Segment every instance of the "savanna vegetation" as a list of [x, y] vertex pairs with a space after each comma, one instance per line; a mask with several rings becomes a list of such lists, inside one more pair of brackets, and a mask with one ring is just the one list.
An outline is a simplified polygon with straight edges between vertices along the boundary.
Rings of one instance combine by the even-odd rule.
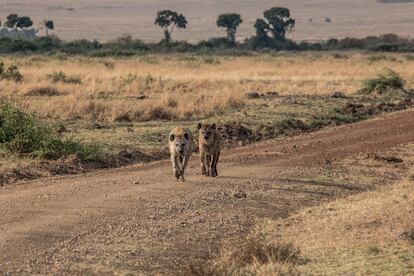
[[[48, 33], [55, 28], [53, 21], [44, 19], [43, 26], [47, 35], [31, 41], [6, 38], [0, 39], [0, 53], [7, 53], [0, 62], [0, 161], [1, 169], [0, 186], [12, 178], [28, 178], [51, 173], [77, 173], [91, 169], [165, 158], [168, 153], [166, 146], [167, 135], [173, 126], [180, 124], [196, 132], [195, 127], [199, 121], [214, 121], [218, 123], [226, 148], [313, 131], [326, 127], [356, 122], [384, 113], [414, 107], [414, 56], [408, 53], [389, 53], [414, 51], [414, 40], [389, 34], [377, 37], [333, 39], [321, 42], [297, 42], [289, 40], [287, 35], [294, 30], [295, 22], [287, 8], [270, 8], [254, 24], [256, 35], [244, 41], [237, 41], [237, 30], [244, 20], [241, 15], [234, 13], [219, 14], [216, 23], [226, 36], [192, 44], [173, 40], [174, 29], [186, 29], [189, 23], [184, 15], [170, 10], [159, 11], [154, 21], [165, 35], [160, 43], [146, 43], [127, 35], [110, 42], [81, 40], [68, 42]], [[307, 274], [342, 274], [350, 271], [357, 274], [397, 271], [403, 274], [412, 273], [413, 226], [408, 219], [412, 213], [412, 171], [401, 183], [303, 211], [287, 220], [273, 221], [261, 226], [236, 247], [225, 247], [213, 262], [201, 267], [192, 267], [190, 274], [232, 275]], [[362, 186], [372, 182], [385, 184], [369, 170], [364, 171], [358, 163], [359, 172], [345, 179]], [[5, 24], [9, 28], [25, 29], [34, 25], [29, 17], [10, 14]], [[344, 182], [343, 175], [317, 174], [334, 182]], [[366, 52], [340, 51], [353, 49], [372, 50]], [[355, 164], [334, 164], [355, 168]], [[386, 265], [381, 259], [390, 260]]]
[[[132, 58], [103, 58], [56, 56], [8, 56], [3, 59], [0, 87], [4, 102], [9, 103], [19, 112], [23, 109], [27, 117], [52, 127], [46, 132], [44, 148], [27, 151], [6, 150], [2, 152], [6, 169], [38, 163], [39, 158], [57, 159], [75, 155], [81, 160], [96, 161], [102, 166], [102, 160], [110, 160], [110, 166], [165, 157], [167, 153], [165, 139], [171, 127], [179, 123], [194, 130], [198, 121], [216, 121], [220, 123], [227, 147], [235, 146], [319, 129], [326, 126], [353, 122], [385, 112], [405, 109], [413, 105], [411, 87], [414, 80], [411, 55], [400, 54], [320, 53], [281, 54], [260, 54], [244, 57], [205, 56], [184, 54], [176, 55], [143, 55]], [[60, 152], [49, 151], [49, 145], [62, 145]], [[115, 162], [117, 157], [123, 158], [122, 162]]]

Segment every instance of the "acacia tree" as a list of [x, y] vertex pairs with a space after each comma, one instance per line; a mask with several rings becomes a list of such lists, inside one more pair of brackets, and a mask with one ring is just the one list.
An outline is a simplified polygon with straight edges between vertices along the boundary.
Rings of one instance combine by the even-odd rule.
[[295, 20], [290, 17], [290, 13], [289, 9], [281, 7], [274, 7], [264, 12], [264, 16], [269, 26], [269, 30], [272, 34], [273, 38], [277, 40], [286, 40], [286, 32], [291, 32], [294, 28], [295, 24]]
[[4, 25], [9, 28], [15, 28], [16, 24], [18, 20], [18, 15], [16, 14], [9, 14], [6, 19], [7, 19], [7, 20]]
[[33, 23], [30, 17], [26, 16], [19, 17], [18, 14], [10, 14], [7, 16], [7, 20], [4, 25], [10, 28], [28, 28], [32, 26], [33, 24]]
[[44, 19], [43, 23], [45, 27], [46, 35], [47, 36], [48, 36], [48, 32], [49, 30], [53, 30], [54, 28], [54, 22], [52, 20], [48, 20]]
[[28, 28], [34, 25], [33, 24], [33, 23], [30, 17], [24, 16], [20, 17], [18, 17], [18, 19], [16, 23], [16, 27], [19, 28]]
[[235, 45], [236, 39], [236, 32], [238, 27], [243, 21], [241, 18], [240, 14], [233, 13], [229, 13], [227, 14], [223, 14], [218, 16], [217, 22], [217, 26], [226, 29], [228, 43], [231, 45]]
[[187, 20], [183, 14], [178, 14], [177, 12], [169, 10], [162, 10], [157, 13], [157, 16], [155, 20], [155, 24], [160, 26], [164, 31], [164, 41], [168, 43], [169, 42], [171, 41], [171, 37], [175, 27], [185, 29], [188, 23]]
[[268, 33], [270, 30], [269, 24], [264, 20], [262, 19], [257, 19], [255, 23], [254, 27], [256, 31], [256, 36], [259, 38], [264, 39], [266, 38]]

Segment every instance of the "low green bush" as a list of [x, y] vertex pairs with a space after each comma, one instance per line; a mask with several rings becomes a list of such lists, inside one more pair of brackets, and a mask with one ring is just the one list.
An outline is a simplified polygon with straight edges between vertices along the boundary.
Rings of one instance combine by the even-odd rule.
[[378, 93], [381, 94], [393, 89], [403, 89], [405, 84], [405, 80], [397, 73], [391, 70], [387, 69], [385, 72], [380, 74], [376, 77], [368, 79], [363, 82], [363, 86], [360, 92], [364, 94]]
[[35, 114], [30, 114], [25, 112], [13, 105], [8, 103], [2, 103], [0, 106], [0, 146], [3, 152], [20, 155], [24, 155], [37, 158], [56, 159], [70, 155], [77, 155], [81, 160], [90, 161], [97, 161], [102, 159], [103, 155], [101, 148], [97, 145], [88, 145], [69, 139], [64, 138], [51, 126], [38, 119]]

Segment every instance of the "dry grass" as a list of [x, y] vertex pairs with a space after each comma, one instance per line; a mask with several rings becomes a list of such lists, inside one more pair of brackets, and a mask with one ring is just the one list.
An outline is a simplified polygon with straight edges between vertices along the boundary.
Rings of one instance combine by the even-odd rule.
[[[399, 183], [385, 186], [375, 191], [367, 192], [320, 206], [306, 209], [286, 220], [273, 222], [267, 224], [260, 230], [267, 235], [269, 240], [282, 240], [299, 245], [303, 256], [310, 261], [295, 267], [300, 274], [332, 275], [352, 274], [361, 275], [398, 275], [414, 273], [414, 255], [413, 240], [414, 222], [412, 218], [414, 211], [414, 183], [409, 172], [407, 177]], [[409, 163], [414, 160], [412, 154], [408, 157]], [[264, 268], [259, 266], [258, 270]]]
[[290, 243], [268, 243], [260, 233], [254, 233], [239, 243], [237, 248], [231, 245], [224, 247], [219, 258], [209, 266], [199, 267], [190, 267], [186, 274], [191, 275], [239, 275], [243, 274], [247, 275], [259, 268], [261, 272], [255, 274], [264, 275], [269, 275], [270, 272], [280, 274], [282, 273], [292, 275], [295, 271], [294, 266], [300, 262], [300, 250]]
[[[130, 121], [142, 121], [160, 119], [177, 119], [204, 118], [241, 108], [246, 105], [245, 94], [250, 91], [257, 91], [261, 92], [276, 91], [283, 95], [304, 95], [325, 94], [337, 91], [352, 93], [359, 89], [363, 80], [373, 76], [385, 68], [391, 68], [402, 75], [410, 87], [414, 80], [414, 63], [406, 59], [404, 55], [396, 54], [388, 58], [372, 59], [371, 55], [356, 53], [348, 54], [346, 58], [336, 58], [331, 53], [317, 54], [262, 55], [249, 57], [216, 57], [212, 63], [210, 58], [181, 56], [144, 56], [125, 59], [96, 58], [22, 57], [9, 57], [4, 60], [6, 64], [17, 64], [25, 79], [21, 84], [7, 81], [0, 81], [0, 92], [2, 96], [12, 97], [22, 103], [27, 109], [38, 112], [42, 117], [67, 120]], [[79, 78], [81, 83], [52, 82], [47, 76], [55, 72], [62, 72], [66, 75]], [[50, 97], [50, 91], [55, 97]]]
[[[362, 182], [384, 184], [376, 189], [314, 207], [307, 208], [288, 218], [268, 222], [258, 226], [244, 241], [232, 241], [223, 246], [222, 253], [213, 261], [208, 264], [189, 271], [189, 275], [349, 275], [410, 275], [414, 273], [414, 222], [412, 218], [414, 211], [414, 182], [412, 178], [414, 155], [414, 143], [399, 149], [394, 149], [383, 154], [397, 155], [403, 159], [404, 163], [397, 166], [391, 162], [368, 157], [342, 161], [330, 169], [322, 172], [335, 179], [338, 177], [336, 171], [350, 183]], [[401, 174], [392, 178], [401, 180], [393, 184], [386, 184], [389, 180], [384, 180], [384, 175]]]

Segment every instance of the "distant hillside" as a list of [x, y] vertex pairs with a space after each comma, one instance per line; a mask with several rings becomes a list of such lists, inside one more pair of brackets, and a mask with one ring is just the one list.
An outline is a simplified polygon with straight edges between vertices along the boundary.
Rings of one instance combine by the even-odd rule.
[[318, 40], [333, 37], [340, 37], [352, 36], [361, 37], [389, 33], [396, 33], [401, 35], [414, 37], [414, 5], [413, 1], [401, 0], [307, 0], [213, 0], [168, 0], [121, 0], [117, 1], [107, 0], [46, 0], [38, 1], [16, 0], [0, 0], [0, 18], [3, 23], [7, 14], [14, 12], [30, 16], [34, 19], [34, 23], [39, 23], [46, 17], [55, 21], [56, 28], [54, 32], [64, 39], [71, 40], [81, 38], [109, 40], [124, 34], [129, 34], [147, 41], [158, 41], [163, 34], [154, 24], [154, 18], [157, 11], [161, 9], [173, 9], [183, 13], [188, 17], [189, 27], [183, 31], [178, 31], [174, 34], [174, 38], [196, 41], [216, 36], [224, 36], [223, 31], [216, 27], [215, 20], [220, 13], [229, 12], [236, 12], [241, 14], [244, 20], [238, 35], [240, 40], [255, 33], [252, 27], [256, 18], [261, 17], [264, 10], [274, 6], [282, 6], [290, 8], [297, 21], [296, 31], [290, 37], [299, 40]]

